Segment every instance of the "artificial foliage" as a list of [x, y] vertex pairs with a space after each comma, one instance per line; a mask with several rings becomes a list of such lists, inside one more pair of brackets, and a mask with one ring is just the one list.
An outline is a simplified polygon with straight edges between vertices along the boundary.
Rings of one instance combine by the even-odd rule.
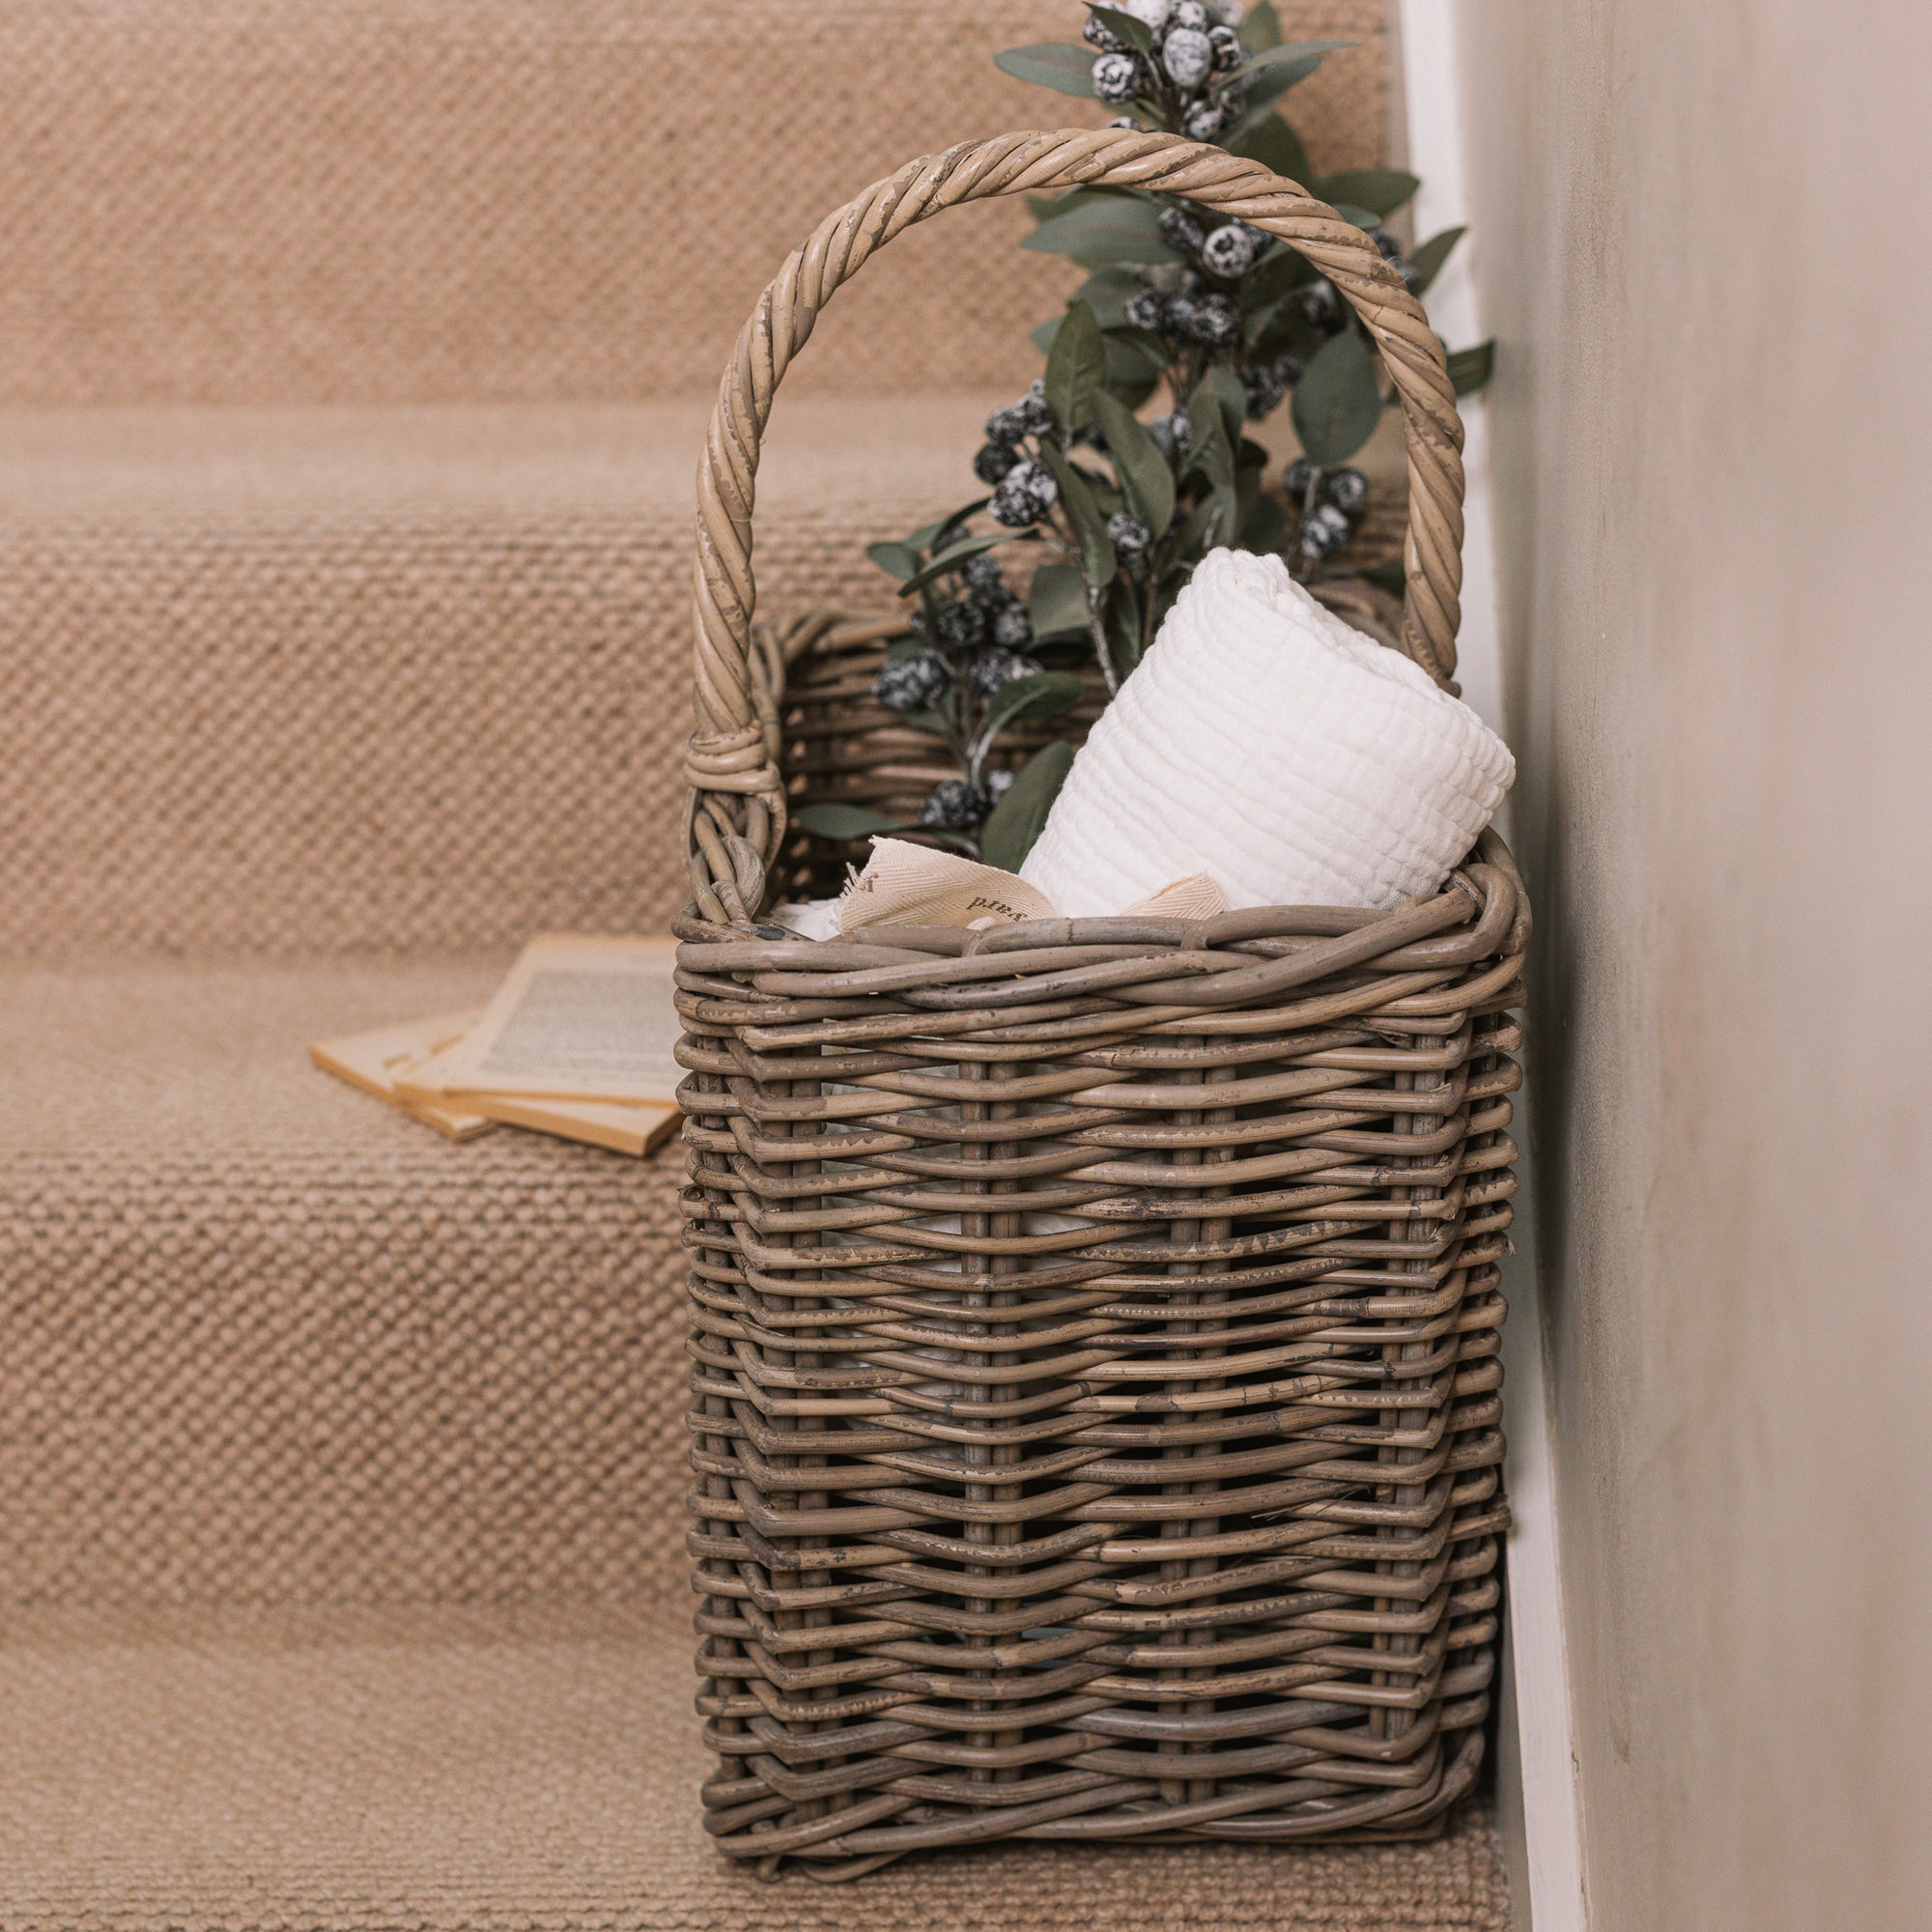
[[[826, 838], [905, 831], [1017, 867], [1072, 759], [1069, 745], [1047, 744], [1014, 775], [988, 762], [999, 734], [1014, 724], [1064, 714], [1088, 695], [1090, 664], [1110, 697], [1132, 671], [1201, 557], [1219, 545], [1281, 554], [1300, 581], [1352, 572], [1349, 552], [1372, 491], [1353, 462], [1393, 400], [1367, 333], [1333, 285], [1292, 246], [1170, 195], [1131, 188], [1084, 187], [1028, 202], [1037, 224], [1023, 247], [1074, 260], [1088, 272], [1062, 313], [1032, 331], [1045, 367], [1022, 398], [993, 413], [970, 464], [981, 493], [945, 519], [869, 551], [909, 603], [907, 638], [893, 646], [872, 689], [881, 705], [947, 745], [959, 772], [936, 785], [913, 822], [829, 803], [803, 808], [798, 821]], [[1454, 228], [1407, 248], [1394, 227], [1421, 183], [1399, 169], [1318, 172], [1279, 103], [1346, 42], [1284, 42], [1272, 0], [1125, 0], [1087, 7], [1080, 42], [1011, 48], [995, 58], [1014, 77], [1122, 110], [1111, 125], [1170, 131], [1224, 147], [1302, 185], [1366, 231], [1418, 298], [1438, 274], [1463, 232]], [[1303, 453], [1269, 478], [1269, 455], [1247, 429], [1286, 404]], [[1459, 394], [1487, 381], [1492, 351], [1488, 343], [1448, 357]], [[1037, 560], [1024, 600], [1007, 584], [997, 550], [1029, 545]]]

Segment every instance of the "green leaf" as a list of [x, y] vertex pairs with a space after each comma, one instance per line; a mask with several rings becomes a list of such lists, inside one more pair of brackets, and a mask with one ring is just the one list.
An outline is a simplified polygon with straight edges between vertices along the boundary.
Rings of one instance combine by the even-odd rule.
[[1094, 4], [1090, 0], [1089, 13], [1120, 38], [1144, 53], [1151, 53], [1154, 45], [1152, 32], [1146, 24], [1134, 16], [1120, 10], [1103, 5]]
[[1369, 440], [1381, 416], [1381, 401], [1374, 361], [1360, 336], [1351, 329], [1330, 338], [1308, 363], [1291, 403], [1293, 424], [1309, 461], [1320, 469], [1331, 469], [1346, 462]]
[[1237, 140], [1230, 144], [1232, 152], [1256, 161], [1298, 185], [1306, 185], [1314, 175], [1312, 163], [1303, 143], [1289, 123], [1278, 115], [1269, 114], [1255, 125]]
[[903, 582], [916, 575], [920, 567], [920, 553], [909, 544], [889, 541], [874, 543], [867, 547], [867, 555], [883, 570]]
[[1088, 631], [1089, 615], [1085, 585], [1079, 571], [1068, 563], [1040, 564], [1032, 581], [1028, 600], [1029, 613], [1036, 640]]
[[1355, 204], [1343, 201], [1331, 203], [1339, 216], [1366, 232], [1379, 225], [1379, 219], [1373, 211]]
[[1231, 452], [1238, 452], [1246, 417], [1246, 398], [1242, 384], [1233, 368], [1225, 363], [1216, 363], [1208, 370], [1205, 380], [1212, 385], [1220, 405], [1223, 426]]
[[1431, 286], [1447, 261], [1457, 243], [1466, 231], [1465, 227], [1459, 226], [1442, 232], [1420, 244], [1408, 260], [1416, 277], [1413, 293], [1419, 296]]
[[1096, 56], [1094, 50], [1082, 44], [1059, 43], [1037, 43], [1003, 51], [994, 57], [997, 68], [1014, 77], [1063, 94], [1082, 98], [1094, 99], [1091, 72]]
[[1363, 578], [1398, 597], [1405, 596], [1406, 588], [1405, 565], [1401, 559], [1390, 559], [1359, 572]]
[[1015, 680], [1000, 688], [987, 701], [980, 728], [980, 737], [989, 742], [1008, 726], [1024, 721], [1055, 715], [1076, 704], [1084, 694], [1085, 686], [1079, 675], [1065, 671], [1041, 671]]
[[1221, 85], [1245, 87], [1285, 69], [1297, 69], [1296, 80], [1314, 72], [1327, 52], [1354, 46], [1355, 43], [1345, 41], [1317, 41], [1275, 43], [1256, 52], [1231, 73]]
[[1090, 591], [1101, 588], [1115, 574], [1117, 563], [1111, 541], [1106, 535], [1105, 521], [1087, 480], [1049, 440], [1040, 443], [1040, 456], [1052, 471], [1059, 486], [1060, 501], [1081, 548], [1082, 570]]
[[953, 722], [941, 712], [928, 708], [897, 714], [899, 724], [950, 740], [953, 730]]
[[[1144, 330], [1122, 328], [1103, 330], [1107, 387], [1135, 406], [1145, 398], [1166, 369], [1166, 353], [1159, 340]], [[1030, 339], [1042, 355], [1049, 355], [1060, 333], [1064, 318], [1056, 316], [1030, 331]]]
[[1245, 273], [1240, 286], [1240, 303], [1244, 311], [1249, 313], [1269, 307], [1293, 290], [1317, 278], [1317, 270], [1296, 249], [1284, 245], [1266, 253]]
[[1015, 872], [1031, 851], [1071, 766], [1075, 751], [1070, 744], [1056, 742], [1037, 750], [1017, 774], [1011, 785], [980, 829], [981, 855], [985, 863]]
[[1125, 304], [1147, 286], [1138, 274], [1124, 268], [1106, 268], [1094, 271], [1075, 293], [1073, 299], [1086, 301], [1104, 331], [1126, 327]]
[[1094, 418], [1106, 442], [1128, 509], [1158, 540], [1172, 524], [1176, 497], [1174, 477], [1168, 464], [1140, 421], [1115, 397], [1103, 391], [1094, 396]]
[[910, 829], [910, 821], [891, 818], [858, 806], [834, 803], [805, 805], [791, 814], [791, 822], [819, 837], [837, 840], [859, 839], [875, 834], [892, 833]]
[[1258, 4], [1250, 10], [1238, 30], [1238, 38], [1244, 50], [1254, 53], [1281, 44], [1281, 29], [1279, 16], [1271, 0], [1258, 0]]
[[1210, 379], [1204, 379], [1189, 397], [1187, 412], [1190, 435], [1189, 467], [1207, 479], [1212, 492], [1213, 536], [1219, 545], [1233, 544], [1240, 523], [1233, 445], [1226, 434], [1221, 402]]
[[1173, 264], [1181, 259], [1159, 235], [1158, 210], [1148, 200], [1109, 197], [1091, 201], [1042, 223], [1021, 243], [1026, 250], [1069, 256], [1081, 261], [1104, 264], [1123, 263]]
[[1494, 343], [1492, 339], [1476, 346], [1448, 354], [1446, 361], [1455, 393], [1459, 396], [1469, 394], [1481, 388], [1490, 381], [1493, 368]]
[[946, 533], [962, 526], [970, 518], [985, 508], [990, 500], [990, 497], [982, 497], [910, 534], [905, 540], [908, 547], [920, 554], [925, 553]]
[[1014, 541], [1037, 540], [1037, 533], [1003, 530], [972, 537], [951, 546], [933, 556], [930, 561], [901, 587], [898, 596], [907, 598], [957, 569], [972, 557], [1006, 542]]
[[1089, 304], [1077, 299], [1068, 305], [1062, 327], [1056, 333], [1048, 355], [1044, 375], [1045, 399], [1060, 426], [1068, 433], [1082, 429], [1091, 415], [1094, 392], [1104, 384], [1108, 374], [1108, 357], [1100, 327]]
[[1417, 176], [1389, 168], [1341, 172], [1323, 177], [1314, 191], [1332, 204], [1347, 203], [1384, 217], [1392, 213], [1413, 196], [1421, 185]]
[[1141, 658], [1140, 601], [1133, 584], [1124, 577], [1117, 577], [1108, 593], [1104, 614], [1104, 625], [1109, 642], [1109, 652], [1120, 678], [1123, 680], [1137, 666]]

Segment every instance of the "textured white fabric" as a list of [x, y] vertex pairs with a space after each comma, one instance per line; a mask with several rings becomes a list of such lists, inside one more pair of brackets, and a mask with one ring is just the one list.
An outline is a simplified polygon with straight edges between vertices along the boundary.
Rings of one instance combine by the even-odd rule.
[[1220, 550], [1204, 558], [1144, 660], [1098, 721], [1074, 764], [1021, 874], [1069, 918], [1120, 911], [1176, 876], [1205, 870], [1235, 908], [1281, 903], [1383, 908], [1436, 889], [1487, 823], [1515, 777], [1510, 752], [1470, 708], [1438, 688], [1413, 661], [1357, 633], [1292, 581], [1279, 558]]

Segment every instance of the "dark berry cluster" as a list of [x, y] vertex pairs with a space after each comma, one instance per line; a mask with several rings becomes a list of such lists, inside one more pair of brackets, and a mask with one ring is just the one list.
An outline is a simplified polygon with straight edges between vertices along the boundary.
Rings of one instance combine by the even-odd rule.
[[[1104, 102], [1135, 109], [1152, 125], [1177, 128], [1197, 141], [1212, 141], [1237, 123], [1247, 102], [1240, 82], [1230, 77], [1246, 58], [1236, 31], [1244, 13], [1238, 0], [1118, 0], [1118, 8], [1147, 28], [1148, 46], [1135, 45], [1096, 16], [1089, 16], [1082, 36], [1097, 52], [1090, 74], [1094, 95]], [[1140, 126], [1140, 120], [1122, 116], [1122, 125]]]
[[[968, 739], [975, 735], [982, 703], [1013, 681], [1038, 673], [1041, 666], [1025, 652], [1034, 639], [1027, 604], [1006, 584], [998, 559], [981, 551], [928, 590], [928, 597], [908, 617], [914, 644], [890, 658], [873, 679], [872, 693], [885, 707], [901, 715], [937, 713], [950, 737]], [[970, 832], [986, 818], [1011, 776], [1001, 773], [976, 784], [964, 779], [943, 781], [922, 807], [920, 823], [942, 830]]]
[[1362, 471], [1350, 466], [1321, 472], [1304, 457], [1293, 460], [1283, 472], [1283, 485], [1292, 506], [1301, 513], [1297, 542], [1301, 554], [1313, 562], [1332, 557], [1346, 546], [1369, 497], [1369, 481]]
[[1052, 428], [1053, 416], [1045, 398], [1043, 382], [1037, 379], [1018, 402], [994, 411], [985, 423], [985, 439], [972, 463], [976, 476], [993, 491], [988, 510], [995, 521], [1010, 528], [1028, 528], [1046, 515], [1057, 499], [1058, 490], [1051, 470], [1025, 450], [1025, 440], [1041, 436]]

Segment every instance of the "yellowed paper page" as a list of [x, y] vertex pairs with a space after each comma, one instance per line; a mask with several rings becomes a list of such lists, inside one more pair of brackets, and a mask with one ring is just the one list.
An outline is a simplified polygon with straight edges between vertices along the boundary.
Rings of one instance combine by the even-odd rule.
[[1057, 916], [1045, 896], [1013, 874], [964, 857], [897, 839], [876, 838], [866, 869], [849, 882], [838, 905], [838, 927], [841, 934], [868, 925], [910, 923], [980, 928]]
[[624, 1154], [640, 1156], [651, 1152], [675, 1131], [682, 1117], [677, 1107], [639, 1103], [569, 1101], [522, 1096], [480, 1095], [467, 1101], [497, 1122], [585, 1143]]
[[442, 1104], [440, 1094], [404, 1094], [398, 1087], [398, 1073], [455, 1042], [478, 1017], [474, 1011], [443, 1015], [312, 1044], [308, 1052], [315, 1065], [452, 1138], [466, 1140], [490, 1129], [492, 1120], [471, 1108]]
[[672, 1000], [675, 941], [667, 936], [625, 938], [546, 933], [531, 940], [481, 1017], [436, 1073], [448, 1099], [480, 1094], [673, 1106], [683, 1073], [674, 1057], [681, 1030]]

